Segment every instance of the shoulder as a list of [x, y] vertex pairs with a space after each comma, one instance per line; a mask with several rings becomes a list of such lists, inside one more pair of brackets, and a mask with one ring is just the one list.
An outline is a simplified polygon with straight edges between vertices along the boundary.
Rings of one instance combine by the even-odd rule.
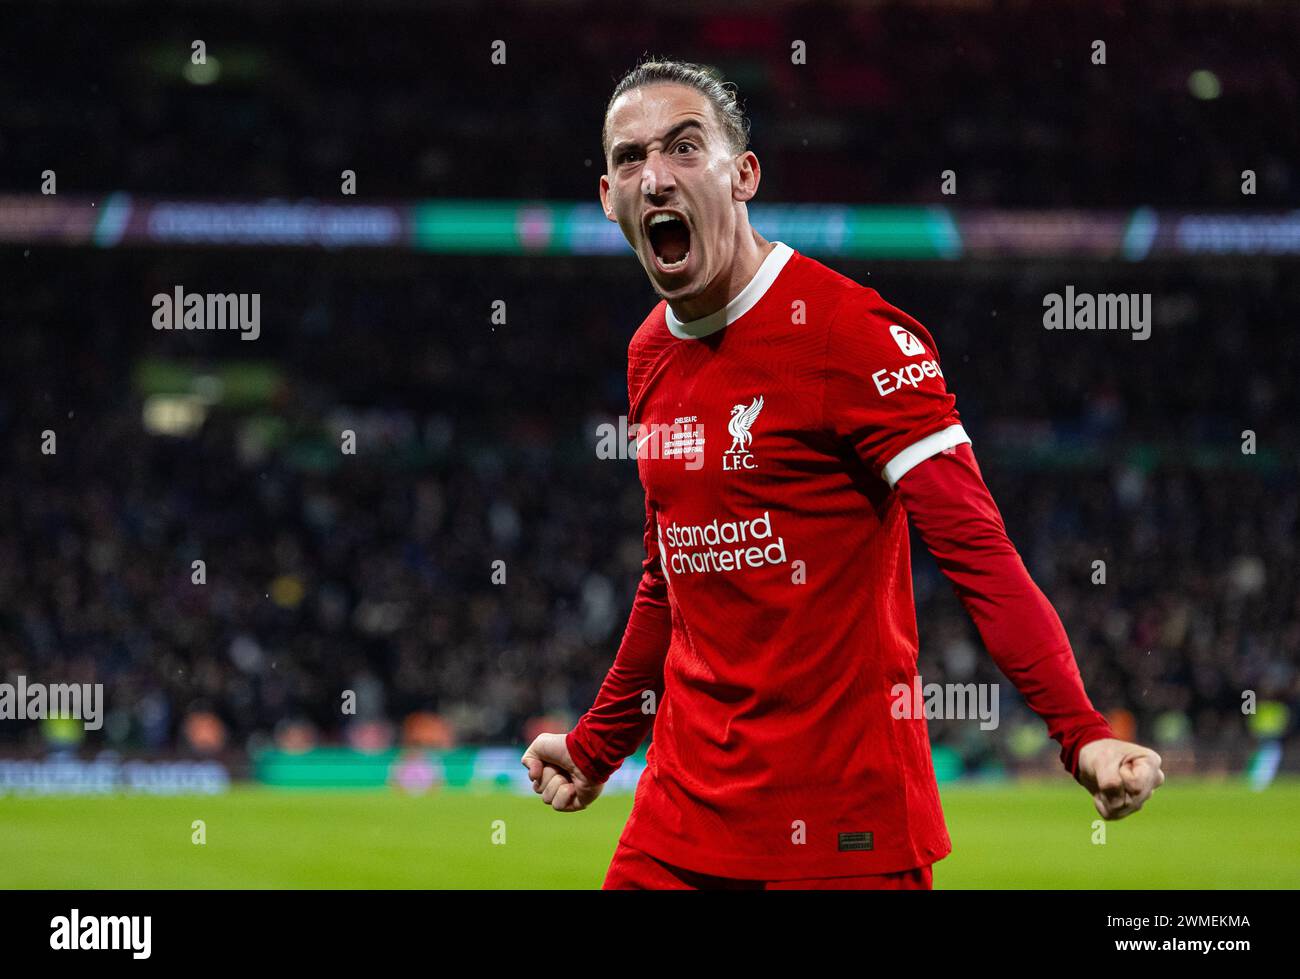
[[809, 323], [820, 321], [830, 323], [840, 306], [865, 291], [865, 287], [843, 274], [801, 253], [794, 250], [784, 273], [778, 281], [783, 292], [797, 301], [802, 300], [805, 305]]
[[628, 345], [627, 371], [629, 402], [634, 409], [640, 399], [640, 393], [647, 381], [653, 374], [657, 365], [663, 361], [671, 346], [673, 338], [668, 331], [665, 316], [666, 302], [661, 300], [651, 311], [634, 333]]
[[912, 316], [883, 298], [876, 289], [853, 283], [851, 288], [845, 290], [829, 320], [827, 341], [828, 363], [859, 362], [863, 359], [889, 362], [923, 355], [939, 360], [937, 344], [928, 329]]
[[653, 356], [665, 347], [672, 338], [667, 330], [666, 319], [667, 301], [660, 300], [634, 332], [628, 347], [629, 367], [634, 360], [640, 360]]
[[[929, 331], [916, 319], [888, 301], [875, 288], [864, 285], [815, 260], [796, 252], [792, 260], [788, 289], [807, 298], [809, 322], [814, 322], [814, 317], [826, 325], [828, 353], [850, 353], [857, 349], [882, 348], [902, 343], [909, 334], [933, 355], [937, 356], [937, 346]], [[906, 353], [915, 352], [915, 344], [909, 342]]]

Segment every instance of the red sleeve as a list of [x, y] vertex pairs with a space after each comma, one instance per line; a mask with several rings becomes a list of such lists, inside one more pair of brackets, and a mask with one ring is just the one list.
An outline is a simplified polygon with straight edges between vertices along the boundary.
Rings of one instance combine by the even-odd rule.
[[662, 572], [654, 513], [647, 500], [644, 541], [646, 552], [642, 567], [643, 571], [620, 648], [592, 707], [567, 736], [566, 745], [576, 765], [590, 778], [603, 783], [640, 745], [653, 726], [655, 714], [647, 709], [646, 691], [654, 691], [655, 710], [664, 691], [663, 668], [671, 636], [671, 616], [666, 579]]
[[1116, 736], [1102, 715], [1095, 710], [1084, 689], [1069, 640], [1054, 608], [1032, 579], [1006, 533], [1003, 520], [983, 480], [970, 444], [961, 444], [917, 463], [898, 482], [895, 489], [908, 515], [973, 620], [990, 655], [1036, 713], [1046, 722], [1050, 736], [1061, 744], [1061, 762], [1077, 778], [1079, 748], [1092, 741]]
[[912, 466], [926, 457], [969, 439], [961, 426], [953, 395], [947, 390], [934, 339], [918, 321], [885, 302], [874, 289], [863, 289], [850, 293], [833, 315], [828, 332], [823, 400], [823, 426], [849, 443], [868, 468], [892, 486]]

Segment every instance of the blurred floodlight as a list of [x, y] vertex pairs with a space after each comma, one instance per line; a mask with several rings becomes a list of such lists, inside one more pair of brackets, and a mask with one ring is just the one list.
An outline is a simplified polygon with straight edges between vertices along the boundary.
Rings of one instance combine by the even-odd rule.
[[143, 408], [143, 426], [149, 434], [188, 437], [196, 433], [202, 425], [206, 416], [206, 407], [201, 399], [192, 395], [154, 395], [145, 400]]
[[184, 65], [182, 73], [184, 78], [191, 83], [197, 85], [208, 85], [216, 82], [220, 75], [220, 60], [210, 55], [205, 58], [204, 63], [198, 64], [188, 61]]
[[1191, 72], [1188, 81], [1188, 87], [1193, 96], [1199, 99], [1206, 100], [1216, 99], [1221, 95], [1222, 87], [1218, 77], [1211, 71], [1202, 69]]

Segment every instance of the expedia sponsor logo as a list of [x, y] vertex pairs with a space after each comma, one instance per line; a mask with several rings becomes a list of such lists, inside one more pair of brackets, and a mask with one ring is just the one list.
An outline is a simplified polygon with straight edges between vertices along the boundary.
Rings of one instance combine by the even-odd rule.
[[916, 387], [927, 378], [942, 377], [942, 372], [936, 360], [931, 359], [923, 361], [910, 363], [896, 370], [883, 369], [874, 373], [872, 379], [882, 397], [893, 393], [905, 387]]
[[917, 337], [900, 325], [892, 324], [889, 329], [892, 336], [903, 354], [909, 357], [923, 355], [927, 350]]

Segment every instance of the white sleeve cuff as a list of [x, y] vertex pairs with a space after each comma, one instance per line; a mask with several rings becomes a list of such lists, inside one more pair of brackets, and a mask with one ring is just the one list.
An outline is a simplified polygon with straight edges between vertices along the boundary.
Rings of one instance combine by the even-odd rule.
[[900, 478], [918, 464], [943, 451], [971, 441], [961, 424], [957, 424], [941, 430], [923, 438], [904, 449], [892, 458], [884, 467], [882, 475], [890, 487], [894, 488]]

